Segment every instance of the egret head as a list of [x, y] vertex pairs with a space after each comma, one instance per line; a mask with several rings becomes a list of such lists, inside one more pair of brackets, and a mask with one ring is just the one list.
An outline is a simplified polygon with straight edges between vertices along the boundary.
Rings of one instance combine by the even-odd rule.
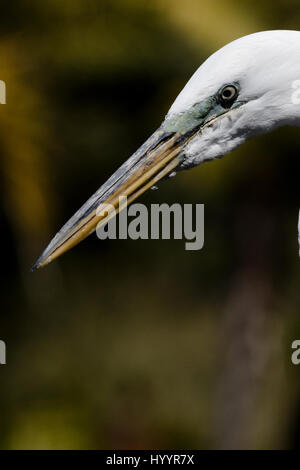
[[300, 105], [295, 97], [295, 84], [300, 86], [300, 31], [266, 31], [243, 37], [227, 45], [208, 58], [193, 75], [174, 102], [161, 126], [130, 159], [125, 162], [112, 176], [76, 213], [57, 234], [33, 267], [41, 267], [56, 258], [93, 232], [98, 224], [107, 222], [107, 213], [101, 213], [98, 208], [107, 202], [114, 207], [117, 213], [120, 209], [118, 196], [125, 195], [130, 203], [159, 180], [179, 170], [190, 168], [205, 161], [222, 157], [249, 138], [258, 134], [269, 132], [280, 125], [298, 125], [300, 121]]
[[174, 129], [178, 126], [191, 126], [189, 115], [195, 116], [195, 123], [200, 125], [198, 130], [185, 146], [182, 168], [197, 165], [204, 161], [223, 156], [252, 136], [268, 132], [279, 126], [286, 125], [296, 125], [300, 123], [300, 100], [294, 99], [297, 92], [296, 86], [300, 87], [300, 31], [266, 31], [246, 36], [230, 43], [213, 54], [202, 64], [183, 89], [171, 107], [163, 125], [167, 129]]

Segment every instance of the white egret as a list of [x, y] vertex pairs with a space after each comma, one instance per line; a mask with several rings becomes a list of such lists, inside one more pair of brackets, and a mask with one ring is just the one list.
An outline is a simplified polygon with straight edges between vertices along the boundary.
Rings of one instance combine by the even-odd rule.
[[297, 84], [300, 79], [300, 31], [277, 30], [255, 33], [236, 40], [225, 46], [209, 57], [193, 75], [174, 102], [160, 127], [109, 179], [75, 214], [62, 228], [53, 239], [32, 268], [38, 268], [50, 262], [75, 245], [95, 230], [98, 223], [105, 223], [107, 218], [97, 214], [97, 208], [104, 203], [111, 203], [119, 211], [119, 195], [126, 195], [129, 203], [155, 184], [162, 178], [181, 170], [191, 168], [205, 161], [222, 157], [253, 136], [271, 131], [277, 127], [285, 125], [300, 125], [300, 101], [297, 96]]

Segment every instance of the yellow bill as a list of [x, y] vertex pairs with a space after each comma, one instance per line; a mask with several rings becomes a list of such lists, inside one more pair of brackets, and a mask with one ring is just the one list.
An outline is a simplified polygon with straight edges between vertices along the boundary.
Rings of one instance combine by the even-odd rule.
[[112, 175], [109, 179], [74, 215], [59, 231], [36, 262], [32, 268], [34, 270], [46, 265], [76, 245], [99, 227], [107, 223], [111, 215], [104, 211], [99, 211], [100, 207], [108, 204], [114, 208], [114, 213], [118, 213], [122, 208], [119, 204], [120, 196], [126, 196], [128, 204], [132, 203], [135, 199], [157, 183], [158, 181], [172, 173], [179, 165], [181, 160], [180, 155], [184, 142], [191, 137], [189, 133], [186, 137], [178, 133], [165, 131], [160, 128], [147, 140], [143, 146]]

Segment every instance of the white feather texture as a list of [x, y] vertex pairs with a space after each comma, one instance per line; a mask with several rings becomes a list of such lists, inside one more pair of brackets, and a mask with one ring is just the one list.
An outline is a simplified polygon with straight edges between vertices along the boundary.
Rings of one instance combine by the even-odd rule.
[[208, 58], [198, 69], [188, 82], [176, 99], [168, 112], [168, 116], [179, 114], [185, 111], [196, 103], [200, 102], [213, 95], [224, 85], [236, 82], [240, 83], [240, 92], [238, 100], [247, 102], [239, 108], [231, 110], [211, 123], [201, 134], [194, 138], [186, 150], [187, 159], [186, 166], [194, 166], [205, 160], [220, 157], [232, 150], [249, 138], [255, 135], [268, 132], [279, 126], [286, 125], [300, 125], [300, 104], [293, 99], [297, 91], [294, 86], [295, 82], [300, 79], [300, 32], [279, 30], [255, 33], [236, 40], [223, 47]]

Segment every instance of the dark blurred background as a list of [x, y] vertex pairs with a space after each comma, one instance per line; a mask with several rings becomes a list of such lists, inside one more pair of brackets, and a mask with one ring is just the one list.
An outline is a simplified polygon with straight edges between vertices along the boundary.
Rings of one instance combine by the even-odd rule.
[[200, 252], [184, 251], [184, 241], [117, 240], [99, 241], [94, 235], [48, 267], [31, 274], [28, 269], [57, 230], [138, 146], [158, 127], [176, 95], [203, 60], [222, 45], [245, 34], [267, 29], [300, 29], [300, 6], [297, 0], [248, 1], [150, 0], [17, 0], [0, 4], [0, 78], [7, 84], [7, 104], [0, 107], [1, 205], [2, 250], [0, 337], [7, 345], [7, 366], [0, 366], [0, 445], [2, 449], [169, 448], [292, 448], [300, 445], [300, 366], [291, 365], [291, 341], [300, 338], [300, 271], [297, 242], [297, 221], [299, 204], [300, 142], [298, 129], [283, 129], [249, 142], [224, 159], [206, 164], [160, 184], [159, 191], [150, 191], [139, 200], [144, 203], [205, 203], [205, 246]]

